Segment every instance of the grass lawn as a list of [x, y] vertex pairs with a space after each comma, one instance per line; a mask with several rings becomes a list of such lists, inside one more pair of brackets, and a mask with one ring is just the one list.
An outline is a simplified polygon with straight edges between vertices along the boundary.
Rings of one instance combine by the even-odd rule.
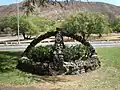
[[120, 53], [120, 47], [112, 47], [108, 48], [97, 48], [97, 52], [101, 62], [101, 68], [100, 68], [97, 70], [87, 73], [79, 75], [74, 75], [58, 76], [54, 76], [50, 77], [46, 76], [39, 76], [28, 74], [27, 74], [16, 69], [15, 68], [17, 61], [20, 56], [22, 52], [16, 52], [0, 51], [0, 72], [0, 85], [23, 85], [27, 86], [31, 85], [39, 88], [43, 88], [45, 87], [48, 89], [39, 89], [42, 90], [120, 90], [120, 56], [119, 51]]
[[27, 74], [21, 71], [16, 69], [17, 62], [20, 57], [22, 53], [22, 51], [0, 51], [0, 84], [7, 85], [5, 84], [12, 85], [23, 85], [36, 84], [37, 81], [35, 79], [37, 78], [31, 74]]

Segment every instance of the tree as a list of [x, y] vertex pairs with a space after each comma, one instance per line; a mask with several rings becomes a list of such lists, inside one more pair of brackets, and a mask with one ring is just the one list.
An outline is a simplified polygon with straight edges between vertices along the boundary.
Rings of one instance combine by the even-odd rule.
[[116, 32], [120, 32], [120, 17], [118, 17], [116, 21], [113, 25], [113, 31]]
[[[23, 35], [24, 39], [28, 39], [31, 38], [31, 35], [34, 35], [38, 33], [38, 28], [33, 22], [29, 20], [30, 19], [25, 16], [22, 16], [21, 15], [20, 19], [19, 23], [20, 21], [19, 25], [19, 29], [21, 34]], [[9, 19], [10, 19], [10, 23], [11, 23], [9, 27], [14, 30], [12, 31], [17, 33], [17, 27], [18, 29], [17, 24], [17, 17], [15, 16], [10, 16]]]
[[62, 22], [63, 24], [61, 25], [64, 29], [69, 31], [73, 33], [77, 33], [81, 35], [86, 41], [90, 35], [93, 34], [99, 34], [99, 36], [102, 36], [102, 33], [108, 33], [109, 31], [109, 24], [104, 15], [103, 15], [99, 13], [78, 13], [73, 15], [72, 15], [68, 17]]
[[[25, 16], [21, 16], [20, 18], [19, 29], [21, 34], [23, 35], [24, 39], [27, 39], [31, 37], [31, 35], [35, 35], [35, 34], [39, 33], [38, 27], [28, 18]], [[4, 33], [11, 33], [9, 32], [13, 33], [16, 33], [17, 35], [17, 27], [18, 29], [17, 23], [18, 25], [17, 21], [17, 17], [15, 16], [7, 16], [9, 17], [5, 17], [1, 19], [0, 20], [0, 31]]]
[[[54, 27], [55, 22], [56, 21], [40, 17], [34, 16], [20, 16], [19, 29], [21, 34], [23, 35], [24, 39], [28, 39], [33, 35], [40, 34], [41, 32], [45, 32], [54, 30], [53, 25]], [[10, 33], [10, 32], [18, 34], [17, 33], [17, 27], [18, 29], [17, 22], [17, 17], [15, 16], [10, 16], [0, 19], [0, 31], [6, 33]]]
[[10, 22], [8, 18], [9, 17], [2, 17], [4, 18], [0, 18], [0, 32], [2, 33], [4, 33], [8, 34], [9, 32], [9, 35], [12, 31], [12, 29], [8, 26], [10, 26]]
[[54, 20], [48, 19], [41, 17], [35, 16], [33, 17], [29, 17], [30, 20], [39, 28], [39, 32], [43, 32], [52, 31], [55, 29], [53, 28], [55, 23], [56, 23]]

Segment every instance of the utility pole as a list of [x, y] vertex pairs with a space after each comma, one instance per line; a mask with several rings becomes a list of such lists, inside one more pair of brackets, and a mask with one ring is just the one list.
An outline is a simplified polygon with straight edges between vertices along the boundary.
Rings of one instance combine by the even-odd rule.
[[20, 44], [20, 40], [19, 31], [19, 0], [16, 0], [17, 4], [17, 30], [18, 40], [18, 44]]

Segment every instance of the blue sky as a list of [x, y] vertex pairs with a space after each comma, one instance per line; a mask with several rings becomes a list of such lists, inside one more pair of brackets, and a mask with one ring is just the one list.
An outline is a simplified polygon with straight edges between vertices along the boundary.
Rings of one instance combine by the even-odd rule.
[[16, 3], [18, 1], [20, 2], [24, 0], [1, 0], [0, 1], [0, 5], [8, 5], [14, 3]]
[[[119, 6], [120, 6], [120, 0], [89, 0], [88, 1], [99, 2], [104, 2], [112, 4]], [[0, 0], [0, 5], [8, 5], [12, 3], [16, 3], [17, 0]], [[24, 0], [18, 0], [20, 2]], [[87, 1], [87, 0], [80, 0], [83, 1]]]
[[[98, 2], [103, 2], [116, 5], [119, 6], [120, 6], [120, 0], [89, 0], [87, 1], [91, 1], [95, 2], [93, 1]], [[81, 0], [84, 1], [86, 0]]]

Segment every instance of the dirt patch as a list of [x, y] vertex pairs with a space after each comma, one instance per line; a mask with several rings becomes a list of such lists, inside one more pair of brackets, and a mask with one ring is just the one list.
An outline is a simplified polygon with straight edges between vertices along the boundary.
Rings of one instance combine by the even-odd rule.
[[116, 68], [111, 67], [104, 69], [103, 68], [105, 67], [101, 67], [100, 69], [87, 73], [82, 74], [78, 75], [71, 75], [61, 76], [63, 75], [59, 76], [54, 76], [50, 77], [46, 76], [41, 76], [40, 78], [42, 82], [39, 83], [39, 84], [31, 86], [28, 85], [28, 86], [0, 86], [0, 90], [120, 90], [120, 81], [117, 80], [120, 78], [118, 78], [120, 74]]

